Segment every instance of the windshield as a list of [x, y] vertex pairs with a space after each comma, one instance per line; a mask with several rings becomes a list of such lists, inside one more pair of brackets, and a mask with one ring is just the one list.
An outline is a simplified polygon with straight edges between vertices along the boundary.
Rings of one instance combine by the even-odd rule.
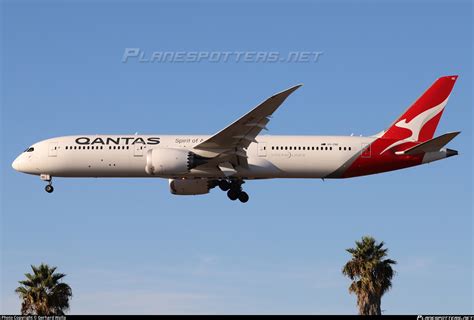
[[25, 152], [33, 152], [34, 150], [34, 148], [32, 147], [30, 147], [26, 149]]

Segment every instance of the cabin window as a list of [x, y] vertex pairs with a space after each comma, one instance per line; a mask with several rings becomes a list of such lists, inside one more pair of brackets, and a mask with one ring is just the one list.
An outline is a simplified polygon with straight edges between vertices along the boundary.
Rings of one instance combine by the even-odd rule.
[[350, 152], [351, 148], [351, 147], [348, 148]]

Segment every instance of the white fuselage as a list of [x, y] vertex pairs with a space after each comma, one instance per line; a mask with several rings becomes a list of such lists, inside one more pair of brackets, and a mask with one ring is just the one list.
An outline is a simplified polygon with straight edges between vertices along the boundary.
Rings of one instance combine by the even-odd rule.
[[294, 178], [349, 178], [402, 169], [458, 155], [458, 151], [443, 147], [461, 132], [451, 132], [432, 138], [457, 76], [447, 76], [437, 79], [433, 85], [387, 129], [372, 137], [334, 136], [272, 136], [260, 134], [269, 122], [271, 116], [292, 92], [302, 86], [297, 85], [272, 96], [229, 125], [213, 135], [99, 135], [58, 137], [38, 142], [19, 155], [11, 165], [15, 170], [30, 174], [39, 175], [41, 179], [48, 182], [45, 191], [49, 193], [53, 192], [52, 177], [151, 177], [168, 178], [171, 194], [192, 195], [205, 194], [217, 186], [232, 200], [238, 199], [245, 204], [250, 198], [241, 186], [248, 179]]
[[[106, 135], [96, 135], [94, 136], [66, 136], [41, 141], [30, 147], [33, 151], [23, 153], [13, 162], [13, 167], [20, 171], [32, 174], [45, 174], [57, 177], [158, 177], [146, 173], [147, 153], [153, 148], [167, 148], [192, 150], [195, 145], [209, 138], [209, 136], [197, 135]], [[233, 177], [249, 179], [280, 178], [324, 178], [339, 169], [353, 157], [359, 154], [365, 147], [377, 138], [371, 137], [336, 136], [277, 136], [264, 135], [256, 137], [257, 142], [251, 143], [247, 150], [248, 168], [239, 168]], [[164, 178], [220, 178], [224, 175], [217, 166], [211, 163], [192, 169], [188, 173], [158, 176]]]

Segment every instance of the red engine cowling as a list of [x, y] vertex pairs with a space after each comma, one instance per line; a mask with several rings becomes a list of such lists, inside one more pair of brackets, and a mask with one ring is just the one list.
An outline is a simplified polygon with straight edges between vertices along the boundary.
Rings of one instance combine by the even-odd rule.
[[205, 194], [209, 193], [210, 188], [208, 179], [169, 179], [169, 184], [170, 192], [175, 195], [198, 195]]

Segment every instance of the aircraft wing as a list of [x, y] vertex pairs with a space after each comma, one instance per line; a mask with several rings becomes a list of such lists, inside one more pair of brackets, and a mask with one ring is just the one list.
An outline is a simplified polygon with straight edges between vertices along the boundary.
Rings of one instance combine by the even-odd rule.
[[243, 161], [246, 157], [246, 152], [244, 149], [248, 147], [251, 143], [255, 141], [256, 136], [264, 129], [266, 129], [266, 124], [270, 121], [270, 117], [285, 100], [289, 95], [301, 86], [300, 84], [272, 96], [260, 104], [252, 110], [230, 125], [196, 146], [193, 147], [199, 154], [199, 150], [207, 152], [203, 154], [212, 154], [216, 155], [225, 154], [236, 155], [239, 159], [241, 163], [234, 163], [234, 166], [238, 164], [242, 165]]

